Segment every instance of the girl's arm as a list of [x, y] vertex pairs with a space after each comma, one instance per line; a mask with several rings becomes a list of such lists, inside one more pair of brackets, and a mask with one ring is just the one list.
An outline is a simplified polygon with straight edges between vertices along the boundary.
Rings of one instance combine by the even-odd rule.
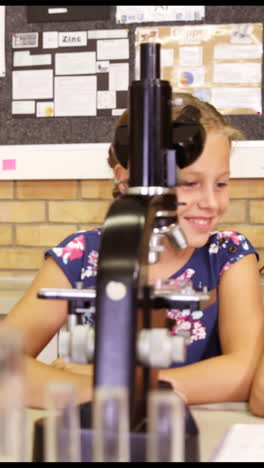
[[66, 362], [63, 357], [59, 357], [59, 358], [55, 360], [50, 364], [54, 367], [67, 370], [75, 373], [88, 375], [92, 377], [93, 376], [94, 368], [93, 364], [83, 364], [70, 362]]
[[37, 293], [40, 288], [72, 288], [71, 284], [53, 259], [49, 256], [26, 292], [1, 323], [5, 326], [9, 326], [20, 331], [24, 340], [25, 362], [26, 384], [28, 385], [27, 398], [27, 405], [31, 407], [43, 407], [45, 403], [45, 391], [49, 382], [72, 382], [76, 385], [79, 403], [91, 400], [92, 384], [92, 376], [80, 375], [45, 364], [35, 359], [42, 350], [63, 325], [67, 319], [67, 312], [68, 302], [61, 300], [49, 300], [37, 298]]
[[25, 356], [25, 360], [26, 392], [26, 406], [30, 408], [46, 408], [46, 401], [48, 384], [53, 383], [69, 383], [73, 384], [76, 392], [76, 404], [84, 403], [92, 400], [93, 386], [93, 379], [92, 375], [82, 374], [73, 372], [66, 369], [60, 369], [39, 361], [29, 356]]
[[159, 371], [159, 379], [169, 381], [175, 390], [184, 394], [188, 403], [193, 404], [227, 401], [248, 401], [249, 393], [257, 362], [262, 349], [264, 326], [264, 314], [260, 287], [259, 274], [255, 254], [249, 254], [235, 263], [224, 273], [219, 285], [219, 330], [222, 355], [179, 368], [171, 369], [163, 369]]
[[249, 399], [249, 407], [251, 411], [255, 416], [264, 417], [264, 352], [262, 352], [253, 381]]
[[30, 286], [21, 298], [6, 316], [3, 323], [13, 327], [22, 332], [24, 340], [25, 354], [36, 357], [60, 329], [67, 319], [67, 301], [61, 300], [55, 300], [39, 299], [36, 293], [42, 288], [72, 288], [71, 284], [63, 272], [52, 258], [48, 257], [44, 262], [41, 268]]
[[[249, 407], [251, 411], [255, 416], [264, 417], [264, 347], [263, 347], [261, 355], [258, 363], [256, 372], [253, 381], [249, 399]], [[262, 344], [264, 345], [264, 339]]]

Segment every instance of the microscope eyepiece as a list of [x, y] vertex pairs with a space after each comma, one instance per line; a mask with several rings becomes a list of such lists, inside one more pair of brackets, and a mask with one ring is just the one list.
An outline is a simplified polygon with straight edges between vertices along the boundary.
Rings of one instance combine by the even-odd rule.
[[[204, 146], [206, 135], [203, 127], [198, 120], [195, 120], [190, 114], [190, 120], [187, 119], [187, 115], [184, 115], [183, 121], [180, 114], [180, 119], [172, 122], [172, 129], [171, 134], [172, 146], [176, 151], [176, 162], [178, 167], [182, 169], [193, 163], [198, 158], [202, 151]], [[118, 160], [123, 167], [127, 168], [128, 164], [129, 136], [129, 132], [128, 125], [120, 125], [116, 130], [116, 132], [113, 145], [115, 150], [116, 156]], [[192, 108], [200, 113], [198, 109], [192, 106], [187, 106]]]
[[183, 109], [177, 119], [172, 122], [172, 133], [171, 138], [173, 147], [176, 151], [176, 159], [178, 167], [181, 169], [188, 166], [194, 162], [199, 156], [202, 153], [206, 137], [206, 134], [204, 128], [200, 122], [201, 114], [199, 109], [191, 105], [186, 105]]
[[149, 79], [160, 79], [160, 43], [143, 43], [141, 44], [140, 67], [140, 80]]

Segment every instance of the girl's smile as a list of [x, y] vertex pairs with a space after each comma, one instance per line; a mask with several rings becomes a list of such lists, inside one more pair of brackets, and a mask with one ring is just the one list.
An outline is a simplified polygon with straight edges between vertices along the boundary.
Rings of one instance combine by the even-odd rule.
[[210, 234], [222, 217], [229, 205], [228, 186], [229, 172], [230, 144], [228, 139], [225, 135], [211, 131], [207, 135], [206, 141], [203, 152], [200, 156], [194, 163], [187, 167], [178, 171], [178, 179], [179, 185], [176, 190], [177, 192], [178, 202], [183, 202], [186, 204], [178, 206], [178, 217], [179, 223], [186, 236], [189, 247], [197, 248], [203, 246], [207, 241]]
[[198, 232], [207, 232], [207, 231], [212, 229], [212, 222], [213, 218], [191, 217], [183, 217], [183, 219], [193, 227]]

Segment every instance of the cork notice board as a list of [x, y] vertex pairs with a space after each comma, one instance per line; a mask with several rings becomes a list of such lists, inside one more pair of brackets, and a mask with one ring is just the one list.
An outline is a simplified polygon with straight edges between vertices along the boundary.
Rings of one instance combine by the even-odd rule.
[[262, 72], [262, 23], [248, 23], [246, 24], [230, 24], [150, 27], [137, 27], [135, 33], [136, 60], [135, 65], [135, 74], [139, 79], [139, 43], [152, 41], [161, 43], [161, 72], [162, 78], [169, 81], [172, 86], [173, 92], [189, 92], [202, 99], [212, 103], [222, 114], [262, 114], [261, 100]]

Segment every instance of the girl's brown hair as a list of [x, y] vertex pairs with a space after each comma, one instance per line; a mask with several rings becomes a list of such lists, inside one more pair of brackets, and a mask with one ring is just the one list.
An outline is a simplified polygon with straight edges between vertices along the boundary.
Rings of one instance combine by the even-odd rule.
[[172, 120], [176, 120], [185, 106], [190, 105], [196, 108], [200, 111], [200, 122], [208, 133], [210, 131], [216, 131], [222, 133], [229, 138], [230, 143], [234, 140], [238, 140], [243, 138], [242, 133], [237, 129], [229, 125], [223, 115], [212, 105], [207, 102], [202, 101], [192, 95], [188, 93], [175, 93], [174, 99], [172, 103]]
[[[206, 132], [207, 133], [212, 131], [219, 132], [226, 136], [229, 140], [231, 145], [232, 140], [239, 140], [243, 138], [243, 134], [237, 129], [229, 125], [221, 113], [212, 105], [207, 102], [202, 101], [188, 93], [175, 93], [172, 103], [172, 120], [179, 119], [181, 113], [186, 106], [192, 106], [200, 111], [200, 122], [203, 126]], [[119, 163], [113, 144], [109, 147], [108, 156], [108, 163], [111, 168], [114, 168]], [[118, 127], [122, 125], [128, 125], [128, 120], [129, 116], [127, 108], [121, 115], [116, 122], [114, 132], [115, 132]], [[112, 193], [114, 197], [117, 196], [119, 192], [117, 187], [115, 186]]]

